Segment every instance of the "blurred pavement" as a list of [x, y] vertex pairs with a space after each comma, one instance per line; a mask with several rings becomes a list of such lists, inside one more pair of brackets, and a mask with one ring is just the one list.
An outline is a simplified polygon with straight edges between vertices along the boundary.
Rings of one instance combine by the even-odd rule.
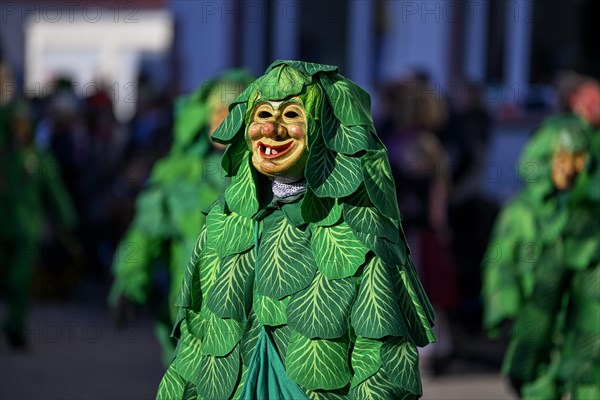
[[151, 320], [147, 317], [137, 319], [131, 326], [120, 332], [114, 328], [107, 308], [84, 306], [71, 303], [36, 304], [30, 317], [28, 339], [29, 345], [27, 351], [15, 351], [9, 347], [4, 336], [0, 341], [0, 399], [29, 399], [33, 400], [52, 399], [153, 399], [163, 371], [160, 359], [161, 350], [155, 339]]
[[[155, 339], [151, 319], [147, 315], [139, 317], [129, 328], [121, 332], [114, 328], [107, 308], [100, 305], [78, 304], [71, 302], [59, 303], [36, 303], [31, 316], [28, 335], [29, 347], [26, 352], [16, 352], [7, 345], [5, 336], [0, 339], [0, 399], [36, 399], [153, 399], [163, 371], [160, 359], [160, 348]], [[488, 367], [480, 367], [475, 363], [463, 360], [452, 364], [448, 375], [432, 378], [424, 376], [424, 400], [455, 400], [514, 399], [504, 381]]]

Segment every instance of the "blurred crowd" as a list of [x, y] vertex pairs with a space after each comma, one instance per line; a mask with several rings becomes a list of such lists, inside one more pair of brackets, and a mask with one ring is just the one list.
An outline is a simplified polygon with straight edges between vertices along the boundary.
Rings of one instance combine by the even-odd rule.
[[[147, 76], [140, 76], [135, 117], [125, 124], [116, 121], [110, 88], [102, 88], [87, 98], [79, 98], [68, 78], [57, 79], [54, 92], [43, 98], [26, 99], [18, 96], [0, 96], [0, 193], [3, 281], [6, 292], [18, 286], [22, 292], [16, 312], [25, 313], [29, 290], [39, 297], [54, 298], [69, 297], [83, 281], [97, 283], [108, 291], [114, 255], [135, 214], [135, 200], [147, 181], [155, 162], [167, 154], [173, 139], [173, 98], [155, 87]], [[376, 115], [377, 131], [388, 148], [398, 193], [399, 205], [414, 261], [437, 315], [438, 343], [427, 350], [423, 359], [436, 372], [443, 372], [445, 365], [455, 354], [453, 332], [482, 332], [481, 264], [500, 205], [485, 195], [480, 168], [485, 163], [494, 123], [483, 97], [483, 88], [474, 83], [464, 83], [463, 95], [450, 101], [434, 90], [425, 72], [416, 71], [379, 88]], [[24, 338], [18, 335], [25, 321], [23, 316], [3, 327], [14, 345], [24, 345]], [[29, 265], [30, 273], [12, 280], [6, 278], [13, 263]], [[558, 86], [560, 100], [574, 88], [566, 75]], [[1, 86], [12, 79], [8, 70], [2, 66]], [[169, 283], [156, 279], [165, 287]]]
[[[25, 98], [14, 92], [15, 85], [9, 69], [2, 64], [1, 72], [2, 102], [0, 106], [0, 201], [2, 220], [2, 280], [8, 303], [14, 300], [19, 306], [9, 308], [19, 315], [25, 311], [31, 289], [38, 297], [63, 298], [73, 293], [81, 282], [90, 280], [105, 285], [110, 281], [110, 269], [116, 245], [134, 215], [134, 198], [142, 187], [154, 162], [166, 153], [170, 145], [172, 120], [171, 101], [143, 75], [138, 81], [137, 114], [126, 124], [119, 123], [115, 117], [111, 92], [102, 86], [88, 98], [79, 98], [68, 78], [59, 78], [51, 86], [54, 90], [43, 98]], [[4, 328], [15, 345], [22, 345], [23, 317], [9, 316]]]

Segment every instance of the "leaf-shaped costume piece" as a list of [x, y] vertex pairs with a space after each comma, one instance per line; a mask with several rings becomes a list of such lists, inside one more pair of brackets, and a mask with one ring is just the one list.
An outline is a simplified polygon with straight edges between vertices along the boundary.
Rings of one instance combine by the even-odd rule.
[[[418, 398], [421, 394], [416, 346], [432, 342], [433, 312], [413, 267], [402, 230], [386, 150], [375, 134], [370, 109], [370, 98], [364, 90], [337, 73], [337, 67], [293, 61], [277, 61], [231, 104], [229, 117], [214, 133], [213, 140], [229, 145], [221, 164], [232, 180], [224, 195], [208, 211], [205, 239], [199, 239], [196, 255], [191, 258], [181, 297], [182, 310], [204, 321], [201, 329], [188, 329], [190, 317], [180, 319], [173, 331], [182, 344], [158, 391], [161, 398], [179, 398], [191, 384], [199, 398], [207, 398], [207, 382], [187, 379], [190, 370], [200, 370], [202, 361], [188, 359], [187, 336], [195, 336], [198, 357], [230, 357], [240, 347], [238, 373], [229, 373], [233, 360], [209, 364], [222, 369], [223, 384], [211, 392], [225, 398], [259, 399], [282, 398], [348, 399], [389, 398]], [[270, 181], [252, 157], [257, 148], [250, 136], [260, 131], [251, 129], [257, 118], [272, 118], [279, 113], [270, 101], [281, 107], [301, 105], [307, 122], [288, 129], [306, 128], [307, 146], [303, 181]], [[223, 348], [215, 348], [207, 333], [213, 324], [225, 338]], [[272, 133], [271, 119], [261, 132]], [[300, 112], [293, 112], [284, 118], [297, 118]], [[266, 111], [260, 117], [254, 109]], [[284, 151], [278, 144], [274, 151]]]
[[[577, 116], [558, 116], [546, 122], [525, 147], [519, 167], [525, 185], [519, 194], [505, 206], [500, 215], [484, 262], [483, 289], [486, 328], [494, 330], [505, 320], [514, 320], [514, 334], [504, 361], [503, 373], [522, 384], [522, 398], [559, 398], [569, 394], [571, 398], [600, 397], [600, 323], [597, 317], [600, 313], [600, 203], [596, 188], [600, 186], [600, 129], [592, 127]], [[556, 190], [553, 163], [560, 152], [565, 152], [572, 156], [585, 158], [585, 163], [568, 189]]]
[[[202, 210], [209, 206], [225, 188], [226, 182], [220, 163], [221, 154], [210, 143], [208, 134], [215, 115], [234, 98], [228, 98], [239, 94], [253, 79], [244, 71], [233, 70], [224, 73], [212, 80], [204, 83], [198, 90], [177, 100], [174, 109], [175, 119], [173, 133], [174, 141], [169, 154], [155, 164], [145, 188], [137, 198], [135, 219], [119, 245], [113, 264], [115, 278], [109, 300], [115, 307], [120, 296], [144, 305], [152, 286], [155, 272], [159, 265], [165, 265], [170, 278], [169, 305], [173, 306], [179, 292], [187, 259], [205, 220]], [[157, 323], [157, 332], [162, 345], [164, 362], [168, 364], [173, 355], [174, 343], [168, 336], [178, 311], [173, 307], [163, 311]]]

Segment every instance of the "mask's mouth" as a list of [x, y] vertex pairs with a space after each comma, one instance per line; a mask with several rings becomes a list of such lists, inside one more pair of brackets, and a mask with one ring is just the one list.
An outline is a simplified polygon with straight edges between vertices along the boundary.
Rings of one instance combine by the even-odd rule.
[[293, 140], [291, 140], [286, 143], [277, 146], [273, 145], [267, 145], [261, 142], [258, 142], [257, 146], [259, 149], [261, 157], [265, 159], [272, 159], [280, 157], [289, 152], [293, 146]]

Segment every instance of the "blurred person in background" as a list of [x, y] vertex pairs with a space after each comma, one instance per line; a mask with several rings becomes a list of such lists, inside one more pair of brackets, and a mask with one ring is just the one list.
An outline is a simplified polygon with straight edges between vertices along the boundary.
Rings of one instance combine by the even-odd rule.
[[83, 100], [82, 120], [87, 137], [87, 156], [80, 174], [79, 185], [79, 204], [81, 208], [82, 227], [81, 234], [86, 253], [88, 270], [97, 279], [104, 280], [108, 275], [115, 239], [113, 229], [114, 220], [111, 213], [111, 207], [113, 196], [111, 189], [120, 172], [124, 162], [124, 153], [127, 141], [127, 131], [125, 126], [117, 121], [114, 114], [112, 97], [109, 86], [100, 84], [97, 91]]
[[114, 279], [109, 301], [116, 312], [117, 323], [122, 325], [131, 313], [130, 303], [146, 304], [157, 279], [157, 267], [161, 264], [167, 268], [168, 295], [162, 296], [160, 313], [156, 325], [157, 336], [163, 348], [163, 360], [166, 365], [171, 361], [174, 345], [170, 336], [171, 327], [176, 316], [175, 306], [187, 262], [206, 218], [201, 211], [207, 207], [223, 192], [226, 182], [220, 163], [223, 148], [210, 140], [209, 136], [227, 116], [229, 103], [253, 80], [249, 74], [241, 70], [230, 70], [204, 84], [193, 94], [179, 99], [175, 105], [174, 140], [169, 154], [155, 165], [146, 186], [136, 200], [136, 215], [125, 236], [121, 241], [115, 254], [113, 265]]
[[452, 340], [447, 315], [457, 303], [457, 288], [453, 257], [451, 253], [451, 236], [447, 218], [450, 184], [448, 156], [438, 136], [447, 122], [447, 104], [431, 87], [425, 74], [418, 74], [388, 86], [384, 92], [385, 104], [384, 109], [388, 110], [388, 116], [382, 127], [382, 136], [391, 156], [390, 161], [396, 184], [399, 206], [403, 214], [402, 222], [411, 248], [411, 255], [427, 293], [434, 307], [436, 315], [435, 331], [437, 342], [422, 351], [422, 365], [436, 373], [441, 373], [452, 353]]
[[[7, 305], [7, 312], [2, 328], [12, 346], [18, 348], [26, 347], [26, 319], [30, 301], [32, 274], [38, 258], [40, 246], [49, 229], [46, 224], [48, 216], [52, 216], [58, 230], [72, 230], [75, 226], [78, 219], [59, 173], [57, 162], [51, 154], [37, 148], [33, 139], [31, 118], [28, 104], [22, 98], [2, 104], [0, 114], [2, 116], [0, 130], [1, 143], [0, 162], [2, 174], [0, 178], [0, 214], [2, 218], [0, 225], [0, 280]], [[0, 87], [4, 90], [9, 86], [2, 83]]]
[[457, 312], [453, 315], [469, 333], [480, 334], [482, 310], [480, 295], [481, 290], [480, 265], [487, 246], [498, 210], [497, 204], [488, 198], [483, 188], [482, 171], [488, 155], [488, 150], [493, 122], [484, 102], [484, 88], [475, 82], [463, 82], [460, 96], [455, 96], [449, 103], [450, 114], [449, 123], [444, 133], [444, 137], [450, 160], [452, 173], [452, 190], [450, 194], [449, 221], [452, 232], [452, 246], [456, 264], [456, 270], [460, 297]]
[[559, 399], [568, 393], [572, 399], [600, 398], [600, 299], [598, 295], [600, 288], [600, 132], [600, 87], [596, 81], [581, 76], [566, 96], [570, 112], [548, 119], [534, 135], [524, 149], [518, 169], [525, 186], [502, 211], [496, 224], [483, 269], [484, 325], [495, 336], [506, 321], [514, 321], [513, 334], [502, 370], [520, 396], [526, 399]]

